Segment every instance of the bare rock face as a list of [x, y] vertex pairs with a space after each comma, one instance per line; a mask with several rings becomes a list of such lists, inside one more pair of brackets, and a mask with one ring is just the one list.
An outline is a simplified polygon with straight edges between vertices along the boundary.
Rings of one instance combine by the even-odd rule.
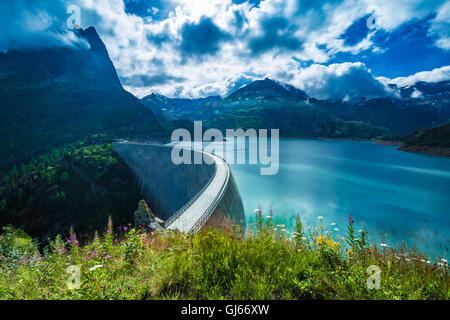
[[165, 222], [154, 215], [154, 214], [144, 199], [139, 202], [138, 208], [134, 214], [135, 226], [143, 226], [150, 231], [161, 230], [165, 228]]

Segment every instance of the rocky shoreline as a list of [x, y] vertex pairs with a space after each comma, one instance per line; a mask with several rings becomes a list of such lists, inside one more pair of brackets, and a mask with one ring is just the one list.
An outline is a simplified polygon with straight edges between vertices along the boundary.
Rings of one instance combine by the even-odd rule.
[[409, 145], [405, 145], [401, 147], [398, 149], [404, 151], [408, 152], [421, 153], [430, 155], [439, 156], [450, 157], [450, 148], [437, 147], [429, 146], [421, 146]]
[[391, 146], [398, 146], [398, 150], [415, 153], [420, 153], [430, 155], [439, 156], [450, 157], [450, 148], [441, 147], [435, 146], [429, 146], [409, 145], [404, 143], [400, 141], [386, 140], [377, 140], [373, 142], [376, 144], [381, 144]]

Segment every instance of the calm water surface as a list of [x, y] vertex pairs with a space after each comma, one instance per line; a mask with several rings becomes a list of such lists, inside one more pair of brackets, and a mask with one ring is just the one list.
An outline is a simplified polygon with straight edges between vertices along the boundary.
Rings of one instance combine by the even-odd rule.
[[261, 208], [267, 214], [271, 207], [278, 221], [293, 226], [294, 218], [298, 213], [306, 226], [318, 226], [318, 216], [324, 216], [323, 223], [327, 230], [333, 231], [336, 236], [343, 236], [346, 228], [349, 214], [355, 219], [356, 229], [366, 228], [369, 232], [372, 241], [378, 244], [382, 242], [395, 247], [404, 240], [408, 246], [414, 245], [431, 257], [448, 257], [450, 229], [450, 159], [398, 151], [395, 147], [374, 144], [367, 142], [304, 140], [280, 140], [280, 166], [278, 174], [273, 176], [261, 176], [259, 165], [230, 165], [243, 200], [248, 223], [254, 221], [254, 208]]

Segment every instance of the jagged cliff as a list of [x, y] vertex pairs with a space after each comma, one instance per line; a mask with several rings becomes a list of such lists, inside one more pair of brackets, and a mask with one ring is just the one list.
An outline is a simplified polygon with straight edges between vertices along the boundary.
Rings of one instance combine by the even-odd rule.
[[94, 28], [83, 29], [73, 31], [89, 45], [88, 47], [60, 47], [20, 51], [10, 50], [6, 53], [0, 53], [0, 138], [2, 142], [0, 149], [0, 170], [25, 161], [33, 157], [44, 153], [62, 144], [74, 142], [91, 134], [107, 132], [122, 137], [153, 137], [166, 135], [165, 131], [158, 122], [151, 110], [143, 106], [139, 100], [123, 89], [105, 46]]

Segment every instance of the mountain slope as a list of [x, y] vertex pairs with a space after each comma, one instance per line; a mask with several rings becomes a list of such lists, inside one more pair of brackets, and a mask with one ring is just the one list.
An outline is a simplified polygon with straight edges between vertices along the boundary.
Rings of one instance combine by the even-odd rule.
[[222, 97], [218, 96], [212, 96], [204, 98], [193, 99], [173, 98], [169, 98], [162, 95], [156, 94], [153, 93], [141, 99], [141, 102], [151, 110], [159, 117], [165, 118], [169, 120], [173, 120], [190, 119], [191, 114], [199, 107], [206, 103], [211, 102], [220, 101]]
[[[213, 127], [217, 123], [239, 124], [244, 127], [250, 127], [255, 121], [261, 124], [268, 123], [279, 127], [281, 131], [294, 133], [294, 136], [308, 134], [315, 136], [330, 135], [330, 130], [317, 130], [326, 119], [336, 124], [348, 122], [363, 124], [367, 127], [378, 127], [374, 132], [380, 132], [379, 128], [384, 128], [388, 132], [395, 134], [403, 134], [417, 129], [441, 124], [446, 122], [450, 116], [450, 104], [447, 98], [449, 87], [447, 82], [432, 84], [418, 83], [417, 87], [424, 91], [424, 96], [419, 99], [377, 98], [369, 100], [364, 99], [359, 102], [348, 102], [325, 100], [310, 98], [302, 91], [288, 85], [284, 85], [274, 80], [267, 79], [256, 81], [236, 91], [221, 101], [212, 103], [207, 103], [197, 108], [190, 118], [208, 121], [208, 125]], [[339, 132], [347, 132], [330, 124], [330, 128], [334, 128]], [[366, 127], [361, 135], [367, 137]], [[277, 113], [261, 110], [278, 110]], [[293, 120], [297, 121], [295, 125], [291, 124]], [[312, 130], [315, 124], [317, 128]], [[254, 118], [259, 118], [258, 122]], [[274, 119], [278, 119], [276, 124]]]
[[167, 134], [150, 110], [141, 104], [139, 100], [122, 88], [115, 69], [108, 55], [106, 48], [93, 27], [83, 30], [77, 30], [78, 36], [89, 42], [90, 48], [68, 48], [64, 47], [29, 51], [15, 51], [11, 50], [6, 53], [0, 53], [0, 138], [3, 142], [0, 148], [0, 169], [8, 168], [13, 164], [21, 163], [32, 157], [37, 156], [63, 144], [73, 142], [92, 134], [108, 132], [110, 135], [132, 137], [146, 137], [163, 136]]
[[414, 152], [425, 153], [434, 155], [438, 155], [450, 157], [450, 122], [438, 127], [420, 129], [413, 132], [404, 136], [400, 137], [404, 144], [400, 149], [405, 151]]
[[59, 234], [66, 235], [71, 227], [79, 234], [92, 236], [95, 230], [101, 231], [110, 215], [116, 225], [126, 224], [132, 221], [134, 209], [142, 198], [138, 187], [134, 182], [132, 171], [114, 151], [109, 137], [95, 136], [74, 144], [58, 148], [34, 161], [23, 166], [19, 169], [15, 168], [0, 177], [0, 226], [11, 224], [24, 230], [33, 237], [37, 237], [43, 243]]
[[228, 128], [257, 129], [280, 129], [280, 136], [285, 137], [315, 137], [338, 138], [353, 138], [368, 139], [385, 134], [386, 132], [383, 128], [371, 126], [363, 122], [353, 121], [344, 121], [334, 117], [328, 113], [318, 110], [307, 104], [286, 105], [282, 107], [272, 107], [267, 103], [255, 103], [255, 107], [248, 106], [216, 112], [214, 116], [205, 121], [205, 126], [212, 128], [217, 128], [223, 131]]
[[237, 90], [228, 96], [225, 100], [228, 101], [234, 101], [244, 99], [248, 99], [261, 97], [272, 98], [282, 98], [292, 100], [298, 100], [303, 101], [307, 99], [308, 97], [306, 93], [290, 85], [285, 84], [266, 78], [267, 79], [254, 81], [254, 82]]
[[221, 101], [204, 104], [195, 110], [193, 118], [205, 121], [205, 126], [222, 130], [229, 128], [280, 129], [280, 135], [284, 137], [317, 137], [340, 138], [362, 138], [367, 139], [381, 135], [386, 132], [383, 128], [372, 126], [363, 122], [355, 121], [344, 121], [329, 113], [307, 102], [308, 96], [302, 91], [269, 79], [256, 81], [236, 91]]
[[445, 122], [450, 117], [450, 106], [447, 102], [440, 105], [434, 105], [428, 101], [424, 100], [402, 100], [387, 98], [376, 98], [356, 103], [347, 102], [325, 101], [311, 99], [310, 102], [320, 109], [344, 120], [355, 121], [363, 121], [373, 125], [382, 126], [397, 134], [404, 134], [422, 127], [426, 127]]

